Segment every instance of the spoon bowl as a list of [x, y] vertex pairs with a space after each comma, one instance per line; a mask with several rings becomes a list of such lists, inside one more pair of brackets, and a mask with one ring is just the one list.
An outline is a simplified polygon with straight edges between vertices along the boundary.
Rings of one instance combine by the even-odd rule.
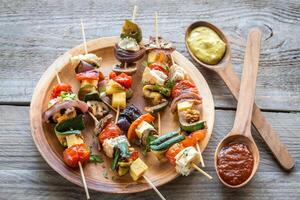
[[[259, 152], [257, 147], [252, 137], [251, 132], [251, 122], [253, 106], [254, 101], [259, 59], [260, 51], [261, 36], [261, 32], [258, 28], [253, 28], [248, 35], [245, 55], [244, 62], [244, 66], [242, 75], [240, 91], [235, 119], [233, 127], [231, 131], [225, 137], [220, 143], [217, 148], [215, 154], [215, 168], [217, 172], [218, 177], [223, 184], [229, 187], [233, 188], [237, 188], [241, 187], [245, 185], [251, 180], [255, 173], [258, 167], [259, 163]], [[242, 175], [246, 173], [242, 171], [245, 164], [245, 162], [242, 162], [242, 166], [240, 161], [245, 160], [245, 156], [249, 155], [242, 155], [243, 151], [227, 151], [226, 154], [229, 153], [227, 158], [234, 158], [230, 160], [225, 158], [225, 162], [229, 163], [229, 162], [233, 161], [236, 163], [229, 165], [225, 166], [228, 168], [233, 166], [234, 173], [229, 174], [229, 179], [242, 179], [240, 185], [232, 185], [225, 182], [222, 178], [219, 173], [218, 166], [218, 156], [222, 147], [229, 146], [227, 145], [232, 143], [243, 144], [246, 146], [252, 155], [254, 160], [251, 173], [249, 177], [244, 181]]]
[[221, 177], [217, 168], [218, 167], [216, 167], [216, 171], [220, 181], [226, 186], [232, 188], [238, 188], [242, 187], [248, 183], [252, 178], [255, 174], [258, 168], [260, 157], [260, 155], [257, 147], [255, 143], [252, 138], [253, 137], [250, 138], [243, 135], [232, 133], [234, 132], [230, 132], [228, 137], [224, 138], [218, 145], [215, 152], [214, 158], [215, 166], [218, 166], [217, 165], [217, 158], [219, 154], [221, 149], [225, 146], [229, 146], [231, 144], [236, 143], [245, 144], [249, 150], [252, 154], [254, 159], [252, 171], [250, 176], [242, 183], [238, 185], [231, 185], [224, 181]]
[[[187, 29], [185, 33], [185, 42], [186, 48], [187, 48], [190, 55], [193, 59], [196, 62], [200, 65], [207, 68], [216, 70], [225, 68], [228, 63], [231, 63], [231, 50], [229, 41], [226, 36], [225, 36], [221, 30], [212, 24], [208, 22], [202, 21], [199, 21], [192, 23]], [[225, 54], [224, 54], [222, 59], [217, 64], [213, 65], [208, 64], [201, 61], [194, 55], [189, 46], [188, 42], [188, 38], [191, 32], [191, 31], [200, 26], [207, 27], [211, 29], [218, 34], [218, 35], [223, 41], [226, 45], [226, 49]]]

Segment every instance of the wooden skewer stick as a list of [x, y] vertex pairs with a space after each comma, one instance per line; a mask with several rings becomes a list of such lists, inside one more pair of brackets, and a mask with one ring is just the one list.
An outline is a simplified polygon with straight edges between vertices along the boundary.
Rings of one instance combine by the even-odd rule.
[[196, 165], [197, 164], [192, 163], [193, 168], [205, 176], [210, 179], [212, 179], [212, 177], [200, 168]]
[[85, 177], [82, 166], [81, 162], [79, 160], [78, 165], [79, 163], [80, 175], [81, 173], [82, 180], [84, 187], [87, 199], [90, 199], [90, 197], [86, 182]]
[[55, 70], [56, 72], [56, 77], [58, 84], [61, 84], [61, 81], [57, 70]]
[[196, 146], [197, 150], [200, 156], [200, 162], [202, 167], [205, 167], [204, 161], [202, 155], [200, 147], [198, 142], [197, 141]]
[[[87, 199], [90, 199], [89, 193], [86, 182], [85, 177], [82, 166], [81, 162], [79, 161], [78, 163], [79, 167], [82, 180], [86, 195]], [[61, 80], [59, 76], [57, 70], [56, 73], [56, 77], [59, 84], [61, 84]]]
[[158, 135], [161, 135], [161, 119], [160, 112], [157, 113], [158, 119]]
[[138, 7], [135, 5], [133, 11], [132, 18], [132, 22], [136, 21], [135, 20]]
[[99, 122], [97, 118], [90, 112], [88, 112], [89, 114], [96, 123], [98, 123]]
[[159, 13], [155, 12], [155, 37], [156, 47], [159, 48], [158, 33], [158, 14]]
[[[205, 166], [203, 158], [200, 147], [198, 141], [196, 144], [196, 148], [200, 156], [200, 162], [202, 167], [206, 167]], [[170, 54], [172, 65], [174, 65], [175, 64], [174, 59], [172, 55], [173, 54]]]
[[120, 111], [120, 107], [118, 106], [116, 115], [115, 120], [115, 125], [117, 123]]
[[[85, 50], [85, 54], [88, 54], [87, 46], [86, 41], [85, 32], [83, 22], [81, 18], [81, 26], [82, 34], [84, 45]], [[116, 109], [111, 106], [110, 104], [105, 101], [100, 97], [103, 103], [104, 103], [114, 111], [116, 112]]]
[[85, 54], [88, 54], [87, 46], [86, 41], [85, 32], [82, 18], [81, 21], [81, 28], [83, 40], [84, 44]]
[[[155, 37], [156, 47], [159, 48], [158, 35], [158, 14], [159, 13], [155, 12]], [[160, 112], [157, 113], [158, 119], [158, 134], [161, 135], [161, 119]]]
[[147, 176], [143, 175], [143, 177], [146, 181], [153, 189], [158, 195], [162, 200], [167, 200], [165, 198], [156, 187]]

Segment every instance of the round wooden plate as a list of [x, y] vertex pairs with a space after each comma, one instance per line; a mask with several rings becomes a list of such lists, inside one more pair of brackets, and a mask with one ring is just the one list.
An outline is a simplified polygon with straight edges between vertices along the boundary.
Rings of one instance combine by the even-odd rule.
[[[42, 156], [51, 167], [66, 179], [75, 184], [82, 186], [81, 178], [79, 170], [70, 168], [64, 164], [62, 154], [64, 149], [59, 143], [53, 131], [53, 126], [48, 124], [42, 123], [42, 113], [47, 109], [47, 105], [50, 99], [50, 91], [57, 82], [55, 72], [57, 70], [62, 81], [71, 84], [75, 93], [77, 93], [80, 85], [75, 78], [75, 73], [69, 62], [70, 57], [84, 53], [83, 44], [70, 50], [61, 56], [48, 68], [39, 81], [35, 89], [32, 99], [30, 110], [30, 114], [32, 135], [35, 143]], [[88, 188], [99, 191], [114, 193], [129, 193], [140, 192], [152, 188], [142, 179], [137, 182], [132, 181], [130, 176], [119, 177], [110, 171], [110, 160], [103, 155], [104, 163], [100, 164], [88, 163], [83, 166]], [[207, 122], [208, 130], [207, 135], [200, 145], [203, 151], [207, 145], [211, 135], [214, 122], [214, 104], [212, 95], [207, 83], [203, 76], [191, 62], [181, 54], [175, 51], [173, 56], [176, 63], [185, 68], [190, 77], [197, 86], [203, 99], [203, 106], [204, 118]], [[103, 58], [102, 70], [106, 76], [111, 70], [112, 66], [119, 62], [115, 59], [113, 48], [119, 37], [107, 37], [93, 40], [87, 43], [89, 52], [93, 53]], [[176, 178], [178, 175], [173, 167], [167, 162], [161, 163], [149, 152], [147, 156], [142, 158], [147, 163], [149, 170], [145, 173], [156, 186], [162, 185]], [[129, 104], [134, 104], [142, 110], [145, 106], [145, 102], [142, 95], [142, 89], [141, 78], [144, 68], [140, 63], [138, 72], [133, 76], [134, 84], [133, 83], [134, 97], [130, 100]], [[85, 120], [87, 125], [83, 132], [86, 143], [91, 146], [93, 154], [99, 154], [97, 147], [97, 139], [93, 135], [93, 122], [91, 118], [86, 115]], [[162, 132], [172, 131], [178, 128], [178, 121], [167, 107], [161, 114]], [[192, 175], [200, 175], [195, 173]]]

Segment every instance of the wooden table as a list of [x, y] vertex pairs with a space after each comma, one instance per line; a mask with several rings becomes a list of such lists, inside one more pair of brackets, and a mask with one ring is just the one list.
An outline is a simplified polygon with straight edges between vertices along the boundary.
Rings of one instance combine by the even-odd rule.
[[[235, 113], [236, 103], [222, 81], [214, 73], [199, 67], [208, 82], [214, 96], [216, 111], [216, 120], [212, 138], [204, 154], [206, 169], [214, 178], [211, 182], [196, 172], [188, 177], [180, 177], [158, 189], [169, 199], [300, 199], [300, 173], [299, 166], [300, 152], [300, 9], [300, 1], [231, 1], [227, 0], [183, 1], [117, 1], [113, 3], [109, 1], [78, 1], [70, 0], [64, 1], [10, 0], [0, 0], [0, 53], [1, 57], [0, 78], [1, 82], [0, 95], [0, 199], [85, 199], [84, 190], [68, 182], [49, 167], [40, 155], [32, 141], [29, 124], [29, 106], [34, 87], [44, 71], [59, 55], [82, 42], [80, 30], [80, 17], [85, 21], [87, 40], [105, 36], [118, 35], [124, 19], [130, 18], [133, 6], [137, 3], [139, 10], [137, 22], [142, 26], [145, 38], [154, 33], [154, 11], [159, 11], [159, 32], [173, 43], [179, 51], [188, 56], [184, 44], [184, 31], [189, 24], [200, 19], [209, 21], [220, 27], [230, 38], [232, 45], [234, 70], [240, 75], [242, 68], [246, 37], [249, 29], [255, 25], [263, 29], [263, 39], [256, 95], [256, 101], [276, 130], [297, 162], [293, 172], [286, 173], [277, 164], [266, 145], [254, 130], [252, 131], [261, 153], [260, 167], [252, 182], [242, 189], [234, 190], [223, 187], [218, 180], [213, 165], [213, 155], [217, 144], [226, 133], [231, 129]], [[141, 193], [126, 195], [115, 195], [96, 192], [91, 192], [92, 199], [158, 199], [153, 190]]]

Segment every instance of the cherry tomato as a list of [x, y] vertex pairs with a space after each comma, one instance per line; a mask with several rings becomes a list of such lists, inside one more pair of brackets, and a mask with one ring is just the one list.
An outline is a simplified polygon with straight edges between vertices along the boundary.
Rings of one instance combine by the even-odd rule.
[[166, 65], [165, 67], [161, 64], [157, 63], [153, 63], [148, 66], [148, 67], [153, 70], [157, 70], [162, 72], [166, 75], [168, 76], [168, 71]]
[[92, 70], [88, 71], [76, 74], [76, 78], [78, 81], [87, 80], [104, 80], [104, 75], [102, 73], [95, 70]]
[[179, 152], [185, 148], [181, 143], [177, 143], [173, 145], [168, 149], [168, 150], [165, 155], [171, 164], [175, 165], [176, 164], [176, 160], [175, 157]]
[[143, 115], [142, 115], [138, 118], [131, 124], [127, 133], [127, 137], [129, 141], [130, 141], [135, 138], [136, 138], [136, 134], [135, 130], [139, 124], [143, 121], [145, 121], [149, 123], [153, 122], [155, 119], [151, 114], [147, 113]]
[[121, 131], [119, 127], [113, 123], [108, 124], [105, 128], [104, 128], [100, 134], [99, 133], [98, 139], [101, 145], [102, 143], [103, 145], [104, 140], [107, 139], [116, 137], [120, 135], [121, 133]]
[[198, 92], [196, 87], [195, 84], [188, 80], [182, 80], [175, 84], [175, 85], [172, 90], [171, 94], [172, 96], [172, 98], [174, 98], [182, 93], [182, 91], [186, 90], [190, 90], [194, 92]]
[[76, 144], [66, 149], [63, 153], [63, 157], [66, 164], [71, 167], [78, 167], [78, 162], [84, 163], [84, 162], [89, 160], [90, 158], [90, 150], [88, 149], [87, 145], [83, 143], [84, 144]]
[[118, 75], [116, 73], [112, 71], [112, 72], [109, 73], [109, 79], [112, 79], [116, 77]]
[[[124, 87], [128, 89], [129, 88], [131, 87], [132, 83], [132, 77], [124, 73], [122, 73], [118, 75], [113, 78], [114, 82], [115, 81]], [[112, 76], [114, 76], [113, 74]]]
[[62, 92], [72, 92], [72, 88], [71, 85], [65, 83], [61, 83], [57, 85], [53, 88], [51, 95], [52, 98], [54, 98], [58, 97], [61, 93]]
[[136, 160], [139, 156], [139, 155], [138, 151], [133, 151], [130, 157], [129, 156], [129, 160], [133, 160], [132, 161]]

